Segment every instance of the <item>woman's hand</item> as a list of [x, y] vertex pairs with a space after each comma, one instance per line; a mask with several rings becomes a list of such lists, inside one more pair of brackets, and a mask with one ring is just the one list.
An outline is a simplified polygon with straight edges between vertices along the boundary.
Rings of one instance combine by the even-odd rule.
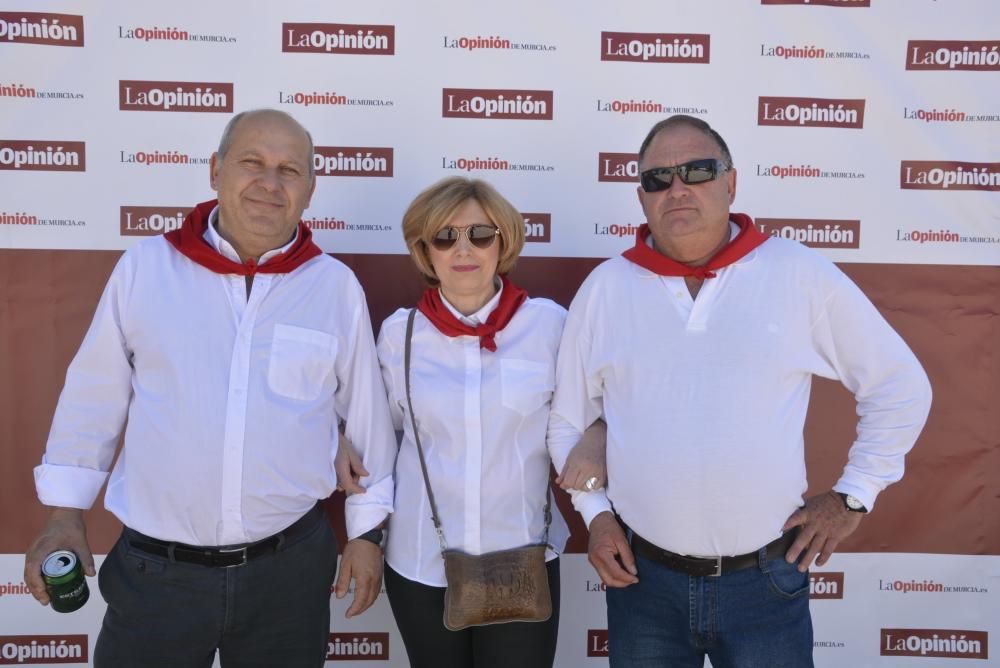
[[603, 488], [607, 482], [606, 463], [606, 445], [607, 427], [605, 422], [599, 419], [586, 429], [580, 440], [570, 453], [562, 471], [555, 481], [564, 490], [592, 491]]
[[361, 457], [355, 452], [353, 445], [344, 433], [340, 430], [338, 449], [334, 462], [334, 466], [337, 478], [337, 491], [344, 491], [347, 496], [365, 493], [366, 489], [358, 483], [360, 478], [370, 474], [364, 467]]

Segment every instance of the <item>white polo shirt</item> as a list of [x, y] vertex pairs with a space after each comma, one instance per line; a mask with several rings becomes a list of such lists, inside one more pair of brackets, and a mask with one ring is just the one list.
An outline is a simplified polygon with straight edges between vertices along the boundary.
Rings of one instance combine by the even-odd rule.
[[857, 287], [828, 260], [795, 242], [772, 238], [704, 283], [694, 300], [681, 277], [661, 277], [619, 256], [603, 263], [586, 279], [571, 305], [561, 346], [549, 441], [558, 469], [585, 427], [602, 414], [608, 425], [608, 491], [572, 494], [587, 523], [611, 505], [638, 534], [664, 549], [688, 555], [733, 555], [751, 552], [779, 536], [784, 522], [802, 503], [807, 486], [803, 431], [813, 375], [839, 380], [855, 395], [860, 419], [844, 472], [834, 489], [857, 496], [871, 510], [880, 491], [903, 475], [904, 458], [920, 432], [928, 414], [931, 392], [925, 373], [909, 349]]

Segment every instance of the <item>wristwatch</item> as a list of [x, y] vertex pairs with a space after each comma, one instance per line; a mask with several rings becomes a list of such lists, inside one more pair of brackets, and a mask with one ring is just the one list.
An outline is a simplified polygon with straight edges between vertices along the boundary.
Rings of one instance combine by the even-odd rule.
[[846, 509], [851, 512], [866, 513], [869, 511], [868, 510], [860, 499], [848, 494], [840, 492], [836, 493], [842, 499]]
[[358, 539], [365, 540], [373, 543], [381, 548], [384, 547], [385, 537], [385, 532], [382, 528], [376, 527], [356, 537]]

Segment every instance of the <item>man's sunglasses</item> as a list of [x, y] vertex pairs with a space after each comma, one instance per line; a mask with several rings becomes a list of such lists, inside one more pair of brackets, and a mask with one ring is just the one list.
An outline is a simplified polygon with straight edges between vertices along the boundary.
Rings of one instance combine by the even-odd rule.
[[480, 249], [490, 248], [501, 231], [496, 226], [484, 224], [477, 224], [469, 226], [460, 227], [445, 226], [432, 237], [431, 242], [438, 251], [446, 251], [452, 248], [458, 241], [463, 233], [472, 245]]
[[679, 176], [683, 183], [690, 185], [711, 181], [732, 168], [717, 159], [701, 159], [670, 167], [657, 167], [642, 172], [640, 176], [641, 185], [644, 191], [648, 193], [666, 190], [670, 188], [675, 174]]

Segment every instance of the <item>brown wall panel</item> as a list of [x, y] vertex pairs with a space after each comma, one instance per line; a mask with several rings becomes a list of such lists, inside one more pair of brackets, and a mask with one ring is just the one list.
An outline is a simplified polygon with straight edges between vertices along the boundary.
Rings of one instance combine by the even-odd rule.
[[[928, 426], [908, 460], [906, 478], [879, 497], [878, 508], [843, 546], [843, 550], [1000, 555], [1000, 414], [995, 405], [1000, 392], [1000, 267], [849, 264], [842, 268], [864, 289], [925, 365], [936, 394]], [[44, 517], [35, 497], [31, 469], [40, 459], [65, 370], [84, 333], [103, 286], [120, 253], [111, 251], [0, 250], [0, 527], [0, 553], [23, 553]], [[806, 434], [811, 493], [825, 490], [837, 479], [854, 436], [855, 416], [852, 396], [835, 382], [815, 381]], [[396, 308], [414, 303], [423, 286], [406, 255], [337, 255], [355, 271], [367, 291], [373, 321], [377, 324]], [[574, 258], [522, 258], [513, 277], [533, 295], [550, 297], [567, 306], [576, 288], [599, 260]], [[106, 552], [118, 531], [117, 521], [100, 507], [87, 515], [92, 545], [97, 552]], [[562, 495], [559, 499], [575, 529], [570, 550], [585, 551], [586, 539], [579, 521]], [[330, 501], [333, 517], [340, 518], [341, 500]], [[342, 520], [333, 522], [342, 535]]]

